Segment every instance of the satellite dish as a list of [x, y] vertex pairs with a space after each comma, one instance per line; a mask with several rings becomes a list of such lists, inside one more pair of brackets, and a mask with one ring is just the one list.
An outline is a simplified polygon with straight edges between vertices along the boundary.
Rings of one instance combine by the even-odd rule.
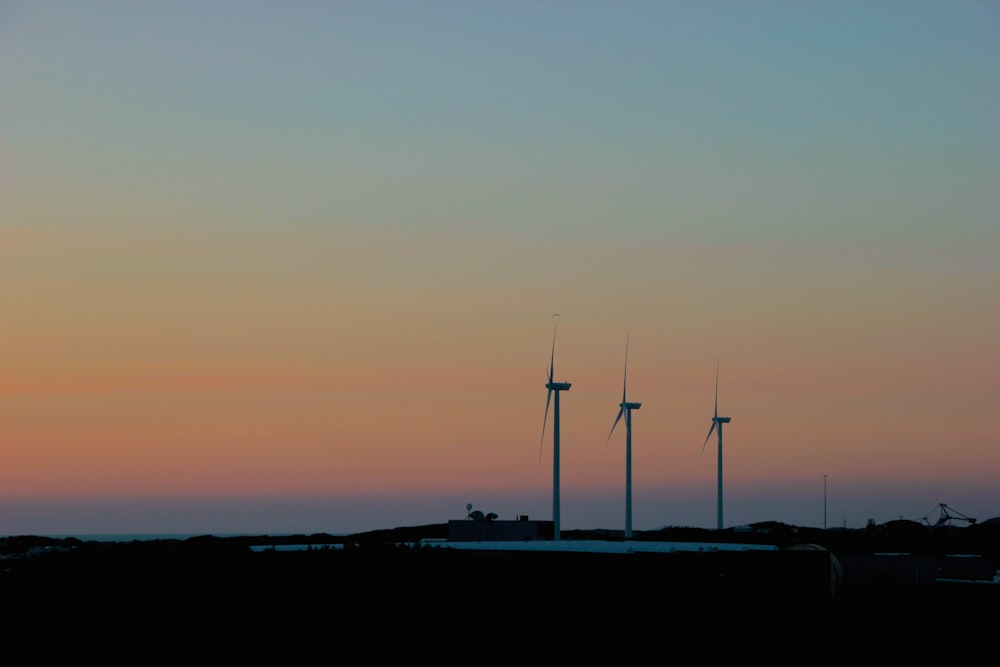
[[498, 514], [491, 512], [484, 517], [488, 521], [492, 521], [498, 518]]
[[469, 516], [472, 519], [478, 521], [483, 521], [485, 518], [483, 512], [479, 510], [475, 510], [470, 513]]
[[467, 511], [471, 511], [473, 506], [472, 503], [468, 503], [466, 507]]

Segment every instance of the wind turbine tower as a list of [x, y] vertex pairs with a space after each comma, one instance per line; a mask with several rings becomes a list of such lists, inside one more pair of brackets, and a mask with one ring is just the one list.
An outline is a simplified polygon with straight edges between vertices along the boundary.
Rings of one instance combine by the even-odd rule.
[[719, 368], [717, 361], [717, 370], [715, 396], [715, 408], [711, 426], [702, 449], [704, 452], [704, 448], [713, 432], [717, 430], [718, 445], [717, 456], [718, 475], [717, 488], [717, 529], [723, 530], [723, 433], [722, 425], [731, 421], [731, 417], [718, 417], [718, 390]]
[[553, 334], [552, 351], [546, 386], [548, 391], [542, 433], [542, 442], [544, 442], [545, 428], [550, 404], [554, 396], [553, 454], [553, 540], [560, 541], [560, 497], [559, 493], [560, 485], [560, 392], [570, 390], [571, 382], [554, 382], [554, 355], [556, 326]]
[[631, 461], [632, 428], [631, 411], [641, 407], [641, 403], [627, 401], [626, 395], [627, 377], [628, 343], [627, 335], [625, 357], [625, 371], [623, 385], [622, 399], [619, 411], [609, 433], [608, 440], [609, 441], [619, 421], [624, 417], [626, 432], [626, 514], [625, 539], [632, 539], [632, 502]]

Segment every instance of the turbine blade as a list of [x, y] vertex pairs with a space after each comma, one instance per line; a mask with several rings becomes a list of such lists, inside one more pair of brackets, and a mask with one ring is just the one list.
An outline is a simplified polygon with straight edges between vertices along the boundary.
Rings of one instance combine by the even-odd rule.
[[549, 411], [551, 400], [552, 393], [553, 389], [548, 389], [547, 396], [545, 412], [543, 422], [542, 436], [544, 439], [544, 433], [547, 422], [547, 418]]
[[[543, 451], [545, 431], [551, 398], [553, 390], [549, 387], [547, 394], [545, 413], [543, 420], [543, 426], [540, 444], [539, 459], [539, 467], [541, 466], [542, 450]], [[557, 322], [554, 326], [550, 362], [550, 366], [548, 372], [548, 379], [547, 384], [551, 385], [554, 377], [554, 354], [557, 326]], [[553, 317], [558, 317], [558, 314], [554, 314]]]
[[709, 431], [707, 435], [701, 451], [703, 452], [706, 445], [716, 427], [716, 422], [713, 418], [712, 424]]
[[624, 408], [620, 408], [620, 409], [614, 422], [609, 433], [606, 443], [610, 441], [612, 435], [617, 425], [625, 412]]
[[718, 418], [718, 408], [717, 410], [718, 402], [718, 395], [719, 373], [719, 364], [717, 360], [717, 373], [715, 391], [715, 401], [714, 416]]
[[545, 431], [551, 398], [553, 390], [549, 389], [547, 396], [545, 412], [543, 420], [543, 426], [540, 444], [539, 461], [539, 468], [541, 464], [542, 452], [544, 443]]
[[628, 339], [629, 337], [627, 333], [624, 370], [623, 388], [622, 399], [622, 403], [626, 402], [627, 371], [628, 355]]
[[553, 382], [554, 372], [554, 354], [556, 334], [557, 324], [554, 329], [551, 354], [550, 363], [549, 378], [549, 382]]

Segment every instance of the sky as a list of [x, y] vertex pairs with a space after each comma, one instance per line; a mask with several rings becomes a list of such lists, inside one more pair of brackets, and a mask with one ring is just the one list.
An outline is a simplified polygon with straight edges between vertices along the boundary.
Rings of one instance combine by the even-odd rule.
[[561, 529], [625, 528], [626, 428], [611, 430], [624, 390], [633, 402], [631, 462], [633, 528], [716, 527], [718, 442], [707, 438], [716, 406], [723, 417], [724, 527], [764, 521], [852, 528], [899, 519], [935, 521], [941, 503], [979, 521], [1000, 515], [1000, 120], [1000, 4], [990, 1], [724, 2], [519, 0], [464, 2], [0, 0], [0, 534], [352, 532], [465, 519], [468, 505], [503, 518], [554, 519], [553, 413], [546, 414], [548, 372], [572, 388], [560, 394], [559, 519]]

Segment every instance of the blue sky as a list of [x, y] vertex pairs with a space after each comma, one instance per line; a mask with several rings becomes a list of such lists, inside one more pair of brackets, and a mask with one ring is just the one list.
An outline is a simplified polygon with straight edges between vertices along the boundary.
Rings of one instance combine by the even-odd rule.
[[623, 444], [604, 442], [619, 401], [624, 341], [630, 335], [629, 393], [644, 406], [635, 416], [636, 529], [669, 524], [715, 525], [715, 458], [702, 448], [719, 359], [727, 433], [726, 473], [731, 521], [817, 522], [816, 495], [825, 474], [841, 489], [830, 523], [920, 517], [944, 502], [971, 516], [1000, 516], [996, 494], [1000, 315], [990, 305], [1000, 300], [1000, 68], [1000, 6], [993, 2], [77, 2], [0, 0], [0, 313], [0, 416], [8, 426], [0, 469], [0, 532], [139, 532], [354, 530], [375, 522], [428, 523], [456, 517], [470, 500], [503, 517], [551, 513], [550, 445], [539, 440], [554, 313], [561, 313], [557, 370], [575, 384], [564, 400], [563, 527], [615, 527], [622, 513]]

